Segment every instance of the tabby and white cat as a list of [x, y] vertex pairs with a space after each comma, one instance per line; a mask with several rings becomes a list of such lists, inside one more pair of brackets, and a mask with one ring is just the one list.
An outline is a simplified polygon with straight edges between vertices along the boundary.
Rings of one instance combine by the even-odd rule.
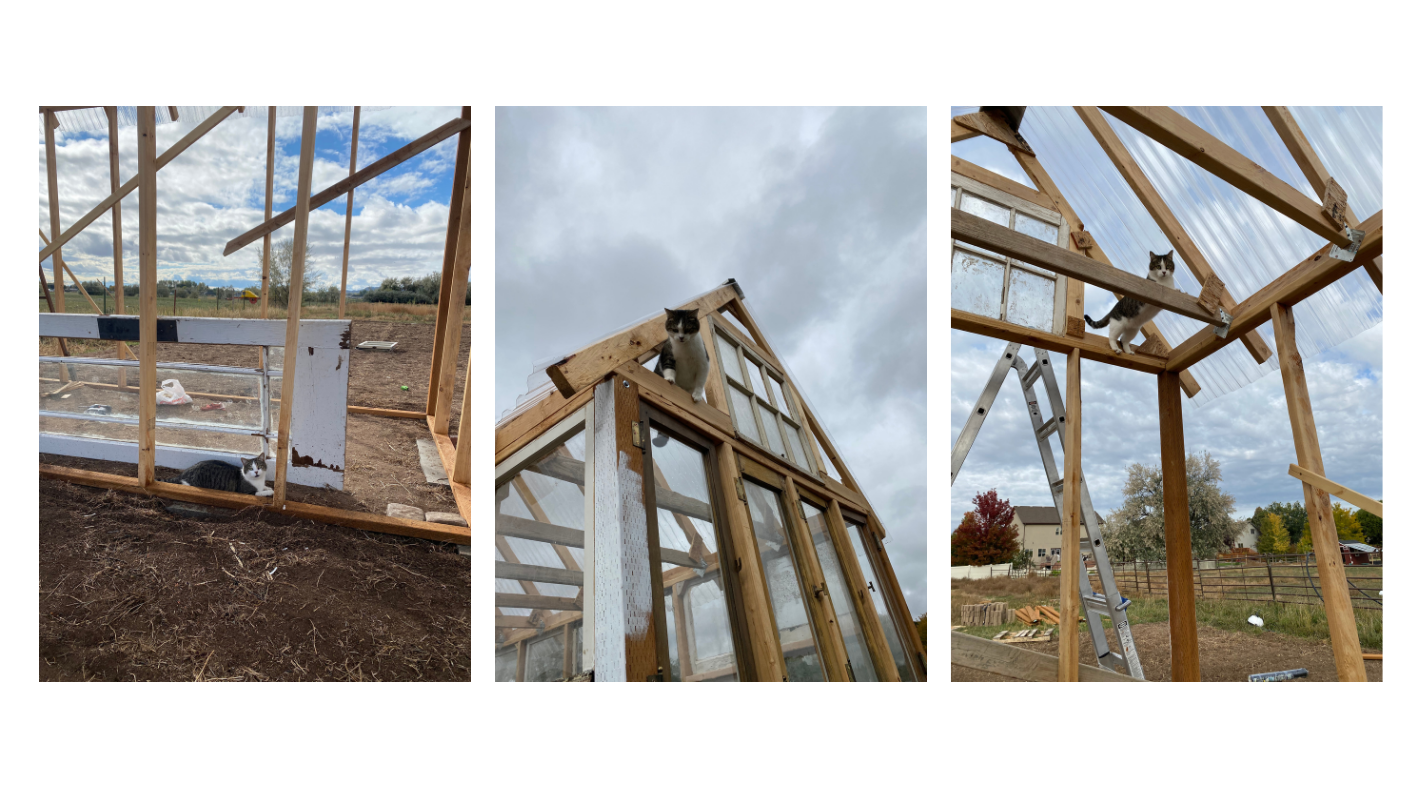
[[187, 468], [178, 475], [165, 481], [194, 487], [266, 497], [274, 495], [274, 490], [266, 486], [267, 476], [267, 463], [265, 455], [261, 454], [257, 457], [241, 460], [241, 467], [220, 460], [208, 460], [197, 463]]
[[[1130, 344], [1144, 325], [1161, 311], [1160, 307], [1126, 296], [1118, 301], [1105, 318], [1096, 321], [1087, 314], [1083, 315], [1088, 326], [1099, 329], [1109, 325], [1108, 339], [1111, 349], [1117, 354], [1125, 353], [1135, 355]], [[1150, 251], [1150, 268], [1146, 278], [1166, 287], [1175, 288], [1173, 278], [1175, 267], [1172, 250], [1162, 256]]]
[[683, 310], [666, 309], [666, 325], [667, 341], [663, 343], [655, 371], [660, 374], [670, 383], [690, 392], [694, 402], [702, 402], [710, 361], [708, 353], [700, 336], [700, 323], [697, 309]]

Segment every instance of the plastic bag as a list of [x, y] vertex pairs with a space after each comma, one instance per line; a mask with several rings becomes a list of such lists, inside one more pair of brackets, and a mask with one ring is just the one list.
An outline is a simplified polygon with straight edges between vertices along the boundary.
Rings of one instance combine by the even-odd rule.
[[188, 404], [192, 402], [191, 397], [187, 394], [178, 380], [174, 379], [167, 379], [161, 383], [161, 390], [156, 393], [156, 401], [158, 405], [173, 405]]

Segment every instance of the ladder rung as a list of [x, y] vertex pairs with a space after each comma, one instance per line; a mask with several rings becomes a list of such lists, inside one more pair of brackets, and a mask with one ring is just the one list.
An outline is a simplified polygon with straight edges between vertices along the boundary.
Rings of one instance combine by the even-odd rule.
[[1057, 431], [1059, 420], [1054, 417], [1046, 422], [1036, 429], [1036, 435], [1039, 440], [1044, 440]]
[[1042, 376], [1042, 369], [1040, 364], [1034, 364], [1028, 371], [1025, 376], [1021, 376], [1021, 384], [1024, 389], [1029, 388], [1034, 382]]

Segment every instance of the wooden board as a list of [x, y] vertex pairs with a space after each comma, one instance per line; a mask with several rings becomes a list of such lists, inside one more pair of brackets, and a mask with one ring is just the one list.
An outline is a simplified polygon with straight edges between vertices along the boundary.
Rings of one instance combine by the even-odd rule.
[[1289, 474], [1311, 486], [1329, 493], [1373, 514], [1379, 518], [1383, 517], [1383, 503], [1370, 498], [1337, 483], [1329, 480], [1318, 474], [1291, 463], [1289, 469]]
[[[1057, 659], [1051, 656], [958, 632], [951, 632], [951, 664], [1027, 681], [1055, 681], [1057, 676]], [[1080, 663], [1076, 672], [1077, 682], [1115, 681], [1131, 682], [1140, 680], [1098, 666]]]
[[1163, 516], [1165, 533], [1171, 651], [1171, 673], [1173, 681], [1201, 681], [1195, 607], [1191, 536], [1181, 398], [1176, 374], [1168, 372], [1160, 375], [1158, 380], [1164, 507]]
[[1000, 320], [953, 309], [951, 317], [952, 328], [1008, 341], [1013, 341], [1054, 352], [1067, 354], [1074, 349], [1081, 350], [1082, 358], [1138, 371], [1154, 373], [1162, 371], [1166, 362], [1163, 358], [1141, 355], [1116, 354], [1109, 346], [1107, 337], [1090, 334], [1080, 338], [1062, 336], [1023, 327]]

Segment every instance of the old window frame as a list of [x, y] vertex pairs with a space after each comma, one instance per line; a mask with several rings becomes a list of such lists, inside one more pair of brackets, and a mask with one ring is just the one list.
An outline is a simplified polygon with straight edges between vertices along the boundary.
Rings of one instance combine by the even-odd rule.
[[[736, 438], [759, 449], [787, 467], [815, 479], [821, 466], [814, 454], [806, 424], [805, 414], [790, 390], [791, 386], [782, 370], [771, 364], [737, 335], [710, 318], [711, 331], [716, 343], [725, 341], [735, 347], [740, 358], [740, 379], [735, 379], [724, 366], [723, 358], [714, 359], [720, 370], [722, 386], [730, 414], [737, 420], [731, 386], [738, 388], [747, 394], [760, 439], [758, 444], [736, 430]], [[779, 428], [779, 441], [788, 456], [777, 454], [767, 444], [769, 440], [760, 409], [765, 408], [774, 416]], [[798, 436], [807, 467], [798, 464], [791, 458], [795, 456], [787, 431], [782, 428], [785, 423], [792, 427]], [[756, 387], [750, 377], [749, 366], [747, 360], [760, 368], [762, 388]], [[780, 390], [779, 395], [788, 409], [787, 413], [778, 407], [769, 379], [778, 383]], [[767, 395], [767, 400], [759, 398], [760, 390]], [[720, 345], [716, 344], [716, 353], [720, 356]]]

